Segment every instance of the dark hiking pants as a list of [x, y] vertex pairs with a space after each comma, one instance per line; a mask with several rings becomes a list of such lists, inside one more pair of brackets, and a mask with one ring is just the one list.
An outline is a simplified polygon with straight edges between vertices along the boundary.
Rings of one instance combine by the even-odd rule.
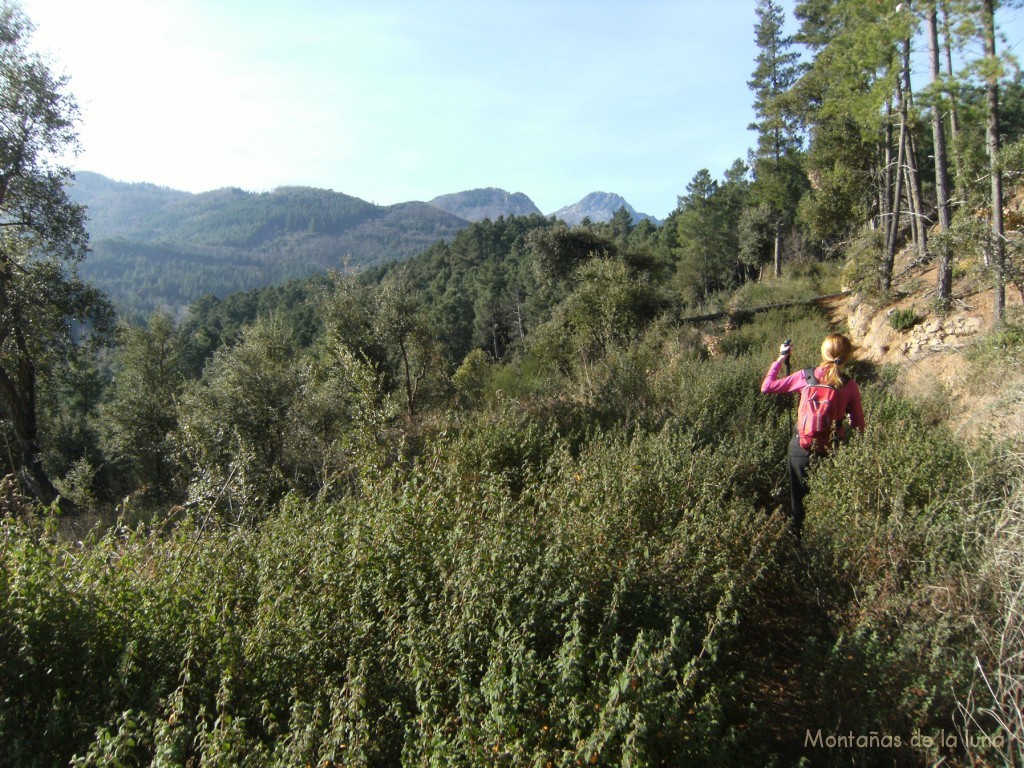
[[791, 439], [788, 452], [789, 462], [790, 496], [790, 507], [791, 527], [795, 535], [800, 539], [804, 518], [804, 498], [807, 492], [807, 471], [814, 455], [799, 445], [799, 436], [795, 435]]

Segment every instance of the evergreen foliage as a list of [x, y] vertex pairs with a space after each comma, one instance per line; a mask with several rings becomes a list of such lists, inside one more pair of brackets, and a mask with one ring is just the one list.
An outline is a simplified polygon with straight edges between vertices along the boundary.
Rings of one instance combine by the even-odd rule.
[[78, 357], [80, 350], [72, 329], [76, 324], [99, 339], [111, 329], [112, 309], [104, 296], [79, 278], [77, 268], [87, 252], [88, 237], [84, 228], [84, 210], [70, 201], [64, 187], [71, 171], [58, 160], [75, 149], [77, 105], [67, 90], [67, 78], [55, 76], [43, 58], [29, 47], [33, 26], [17, 6], [0, 5], [0, 254], [0, 402], [9, 425], [8, 465], [34, 497], [48, 505], [59, 497], [51, 475], [42, 462], [43, 441], [39, 427], [39, 390], [48, 385], [55, 391], [67, 362]]

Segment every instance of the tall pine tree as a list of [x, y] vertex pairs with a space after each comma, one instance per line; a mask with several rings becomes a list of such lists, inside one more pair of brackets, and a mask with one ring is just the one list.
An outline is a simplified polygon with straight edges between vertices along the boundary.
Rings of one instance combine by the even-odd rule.
[[767, 211], [772, 233], [774, 273], [777, 277], [781, 272], [781, 231], [794, 220], [797, 202], [806, 185], [806, 178], [798, 156], [802, 141], [798, 119], [786, 102], [802, 71], [798, 53], [792, 50], [793, 39], [783, 33], [784, 11], [774, 0], [757, 0], [756, 10], [755, 39], [759, 50], [754, 71], [748, 85], [754, 93], [754, 109], [757, 120], [748, 127], [757, 132], [757, 145], [750, 158], [754, 176], [753, 200]]
[[677, 210], [672, 217], [676, 231], [678, 244], [675, 282], [680, 291], [693, 303], [702, 304], [715, 292], [730, 285], [735, 274], [733, 266], [738, 260], [738, 245], [736, 241], [736, 218], [721, 187], [707, 169], [700, 169], [686, 187], [687, 195], [679, 197]]
[[914, 182], [908, 157], [913, 148], [911, 138], [911, 95], [905, 76], [905, 41], [913, 37], [916, 20], [905, 5], [894, 0], [803, 0], [794, 10], [801, 24], [797, 38], [813, 51], [813, 62], [797, 87], [811, 141], [806, 162], [816, 190], [803, 212], [821, 231], [822, 239], [843, 240], [866, 221], [868, 230], [884, 233], [879, 242], [879, 288], [888, 291], [905, 192], [904, 179]]
[[983, 0], [980, 13], [985, 55], [983, 64], [986, 98], [986, 141], [990, 162], [992, 253], [992, 261], [995, 273], [993, 304], [993, 321], [999, 323], [1003, 322], [1005, 311], [1005, 253], [1003, 209], [1003, 184], [1002, 169], [999, 161], [1000, 143], [999, 118], [999, 78], [1002, 73], [996, 50], [995, 0]]

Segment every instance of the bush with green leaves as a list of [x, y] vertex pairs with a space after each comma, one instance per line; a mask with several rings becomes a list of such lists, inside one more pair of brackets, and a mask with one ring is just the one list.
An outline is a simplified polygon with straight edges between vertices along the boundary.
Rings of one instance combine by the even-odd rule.
[[207, 367], [201, 380], [188, 387], [179, 400], [178, 415], [178, 432], [184, 466], [191, 472], [189, 498], [209, 502], [221, 500], [236, 514], [244, 507], [273, 504], [287, 490], [288, 480], [281, 462], [290, 407], [301, 387], [301, 370], [296, 363], [286, 329], [274, 322], [260, 322], [246, 330], [236, 346], [219, 350]]
[[116, 468], [119, 481], [114, 488], [123, 495], [137, 491], [157, 503], [173, 499], [180, 494], [179, 481], [173, 459], [172, 439], [177, 424], [175, 402], [185, 384], [185, 366], [183, 352], [170, 317], [157, 312], [150, 319], [147, 327], [122, 326], [114, 364], [113, 379], [102, 407], [100, 424], [103, 450], [108, 462]]
[[971, 618], [977, 625], [978, 642], [974, 648], [975, 669], [970, 688], [958, 696], [963, 725], [962, 730], [972, 745], [969, 754], [975, 764], [1024, 765], [1024, 616], [1019, 605], [1024, 586], [1024, 466], [1019, 453], [1007, 457], [1012, 469], [1012, 481], [1002, 498], [1003, 503], [991, 505], [986, 515], [976, 515], [967, 528], [967, 534], [976, 545], [974, 577], [964, 581], [963, 601], [970, 609]]
[[880, 271], [884, 247], [884, 234], [879, 230], [863, 232], [852, 241], [847, 251], [842, 276], [843, 285], [851, 289], [864, 299], [872, 301], [882, 301], [881, 293]]
[[764, 279], [745, 283], [732, 292], [729, 304], [732, 309], [746, 309], [805, 300], [819, 296], [832, 294], [840, 292], [838, 269], [824, 267], [820, 264], [815, 263], [801, 270], [794, 265], [789, 268], [784, 278]]
[[189, 496], [192, 503], [214, 504], [234, 515], [271, 509], [288, 491], [313, 496], [359, 474], [347, 457], [353, 450], [373, 450], [386, 425], [386, 406], [373, 370], [345, 347], [325, 344], [305, 355], [292, 352], [287, 330], [271, 320], [250, 327], [236, 346], [220, 350], [208, 366], [201, 381], [190, 383], [179, 400], [177, 438], [183, 466], [190, 472]]
[[479, 349], [473, 349], [463, 360], [452, 376], [452, 384], [462, 405], [466, 407], [478, 404], [483, 397], [491, 369], [491, 360], [487, 353]]
[[[116, 528], [79, 544], [12, 512], [0, 524], [0, 688], [13, 706], [0, 709], [0, 742], [17, 765], [141, 765], [513, 765], [794, 764], [823, 755], [805, 743], [806, 728], [831, 733], [857, 728], [907, 735], [964, 723], [964, 699], [981, 693], [969, 674], [979, 662], [993, 680], [999, 663], [990, 642], [1009, 622], [999, 590], [990, 587], [996, 556], [985, 547], [998, 503], [1014, 487], [997, 459], [979, 466], [942, 427], [880, 384], [863, 382], [870, 429], [813, 467], [804, 542], [795, 549], [784, 516], [787, 399], [762, 395], [758, 385], [783, 333], [814, 352], [826, 326], [821, 318], [789, 312], [766, 315], [732, 331], [735, 347], [721, 359], [704, 360], [695, 334], [663, 322], [646, 329], [639, 343], [594, 360], [591, 395], [581, 402], [533, 380], [522, 385], [523, 398], [488, 394], [475, 411], [455, 413], [438, 432], [423, 428], [414, 453], [388, 444], [372, 371], [318, 349], [303, 364], [275, 424], [291, 436], [302, 422], [302, 444], [344, 469], [345, 480], [317, 497], [288, 490], [271, 505], [238, 495], [233, 519], [205, 501], [159, 528]], [[912, 765], [964, 754], [927, 755], [908, 746], [891, 756]], [[243, 359], [212, 370], [209, 382], [227, 388]], [[515, 373], [510, 364], [489, 371], [487, 388]], [[971, 712], [989, 726], [994, 695]], [[295, 456], [278, 464], [313, 479]]]
[[911, 308], [895, 309], [889, 316], [889, 324], [893, 329], [901, 332], [908, 331], [916, 325], [921, 322], [921, 318], [914, 309]]
[[1012, 307], [1008, 309], [1006, 321], [991, 332], [981, 337], [967, 349], [967, 355], [972, 365], [972, 369], [987, 379], [991, 368], [1019, 364], [1024, 358], [1024, 311]]
[[931, 733], [955, 728], [956, 695], [969, 689], [973, 675], [974, 651], [980, 639], [978, 623], [964, 602], [965, 585], [978, 578], [976, 558], [980, 541], [972, 532], [988, 510], [968, 480], [974, 473], [966, 452], [941, 425], [930, 423], [912, 403], [884, 394], [868, 393], [867, 432], [855, 436], [830, 458], [819, 461], [811, 476], [805, 533], [810, 575], [819, 588], [823, 605], [839, 630], [837, 641], [822, 663], [821, 681], [845, 680], [850, 696], [842, 711], [851, 728], [878, 728], [883, 719], [893, 733]]
[[583, 762], [638, 764], [686, 756], [700, 763], [743, 754], [740, 657], [735, 654], [744, 613], [771, 572], [785, 531], [778, 518], [766, 518], [706, 479], [717, 459], [684, 432], [628, 439], [612, 435], [593, 439], [579, 454], [556, 441], [550, 456], [526, 471], [530, 481], [516, 494], [503, 473], [468, 464], [466, 454], [439, 443], [417, 466], [384, 474], [379, 484], [331, 505], [287, 500], [258, 528], [225, 526], [209, 515], [189, 518], [169, 535], [119, 529], [81, 547], [9, 520], [4, 527], [2, 634], [7, 653], [2, 671], [5, 694], [19, 703], [0, 724], [0, 739], [28, 764], [66, 761], [76, 753], [78, 765], [183, 764], [191, 758], [233, 765], [483, 763], [497, 758], [517, 764]]
[[778, 352], [780, 344], [788, 338], [792, 341], [792, 355], [791, 364], [794, 369], [817, 364], [820, 345], [823, 338], [834, 330], [815, 307], [792, 307], [769, 311], [758, 317], [738, 324], [720, 338], [721, 351], [732, 356], [755, 355], [764, 362], [764, 370]]

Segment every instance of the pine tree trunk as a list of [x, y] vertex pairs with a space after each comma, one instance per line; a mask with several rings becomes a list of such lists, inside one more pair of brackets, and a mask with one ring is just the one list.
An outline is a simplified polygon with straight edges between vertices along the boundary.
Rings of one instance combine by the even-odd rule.
[[59, 494], [42, 465], [39, 446], [35, 396], [35, 368], [28, 360], [19, 360], [15, 381], [5, 372], [0, 372], [0, 386], [9, 414], [21, 454], [18, 475], [28, 494], [44, 505], [49, 505], [57, 499]]
[[890, 290], [898, 238], [901, 207], [903, 173], [899, 172], [905, 161], [907, 141], [906, 133], [907, 129], [905, 103], [899, 83], [897, 82], [898, 111], [900, 118], [900, 125], [896, 166], [896, 173], [892, 176], [894, 180], [894, 187], [891, 198], [892, 202], [889, 226], [887, 230], [885, 252], [883, 258], [881, 276], [881, 288], [884, 294]]
[[908, 196], [908, 201], [913, 224], [914, 237], [919, 257], [923, 259], [928, 257], [927, 223], [923, 208], [923, 196], [917, 160], [917, 145], [912, 133], [907, 131], [907, 160], [904, 166]]
[[774, 273], [775, 277], [781, 277], [781, 240], [780, 227], [776, 223], [774, 231], [774, 251], [773, 255], [774, 267]]
[[[895, 178], [889, 225], [886, 236], [886, 247], [882, 265], [881, 284], [882, 291], [886, 293], [890, 290], [898, 239], [902, 191], [903, 174], [896, 173]], [[898, 164], [902, 165], [906, 140], [903, 128], [901, 126], [898, 149]]]
[[[925, 219], [917, 153], [917, 143], [912, 132], [907, 131], [907, 160], [905, 167], [909, 203], [919, 258], [925, 259], [928, 255], [927, 224]], [[903, 71], [904, 85], [901, 119], [905, 124], [908, 120], [908, 111], [913, 102], [910, 68], [910, 40], [906, 39], [903, 48]]]
[[[936, 104], [932, 109], [932, 127], [933, 137], [938, 221], [940, 233], [947, 234], [951, 226], [951, 215], [949, 186], [948, 163], [943, 116], [940, 106]], [[942, 237], [939, 252], [939, 259], [937, 279], [937, 293], [939, 301], [943, 303], [948, 302], [952, 294], [952, 259], [951, 250], [946, 239]], [[928, 12], [926, 20], [929, 46], [930, 69], [933, 83], [940, 78], [939, 47], [936, 10], [933, 6]]]
[[[990, 74], [987, 79], [986, 88], [987, 121], [986, 140], [990, 161], [991, 199], [992, 263], [995, 273], [995, 281], [993, 303], [993, 321], [998, 324], [1005, 318], [1005, 251], [1003, 213], [1002, 175], [999, 160], [1000, 141], [999, 136], [999, 114], [998, 81], [995, 74]], [[983, 0], [983, 18], [985, 54], [994, 64], [996, 57], [994, 13], [993, 0]]]
[[23, 333], [24, 325], [15, 306], [7, 301], [13, 282], [12, 267], [8, 262], [0, 272], [0, 314], [10, 323], [1, 333], [14, 347], [14, 359], [8, 368], [0, 367], [0, 395], [6, 404], [21, 454], [18, 474], [28, 493], [44, 505], [49, 505], [57, 499], [59, 494], [42, 465], [39, 448], [36, 399], [37, 385], [36, 369]]
[[958, 184], [963, 182], [963, 168], [958, 113], [958, 102], [952, 85], [954, 73], [952, 59], [948, 3], [943, 0], [940, 4], [943, 16], [943, 31], [944, 43], [943, 47], [948, 81], [945, 91], [950, 107], [950, 134], [953, 150], [953, 158], [955, 174]]
[[409, 422], [415, 421], [416, 407], [416, 392], [413, 383], [413, 379], [408, 352], [404, 342], [400, 342], [399, 347], [402, 359], [406, 391], [407, 395], [407, 407]]
[[878, 192], [880, 220], [888, 234], [892, 211], [891, 202], [891, 191], [893, 187], [893, 166], [894, 162], [892, 150], [893, 146], [892, 110], [891, 100], [886, 105], [885, 126], [884, 133], [885, 133], [881, 182]]
[[516, 302], [515, 305], [515, 317], [520, 341], [524, 340], [526, 335], [525, 330], [525, 325], [523, 317], [522, 301], [520, 292], [518, 287], [516, 288], [515, 297]]

